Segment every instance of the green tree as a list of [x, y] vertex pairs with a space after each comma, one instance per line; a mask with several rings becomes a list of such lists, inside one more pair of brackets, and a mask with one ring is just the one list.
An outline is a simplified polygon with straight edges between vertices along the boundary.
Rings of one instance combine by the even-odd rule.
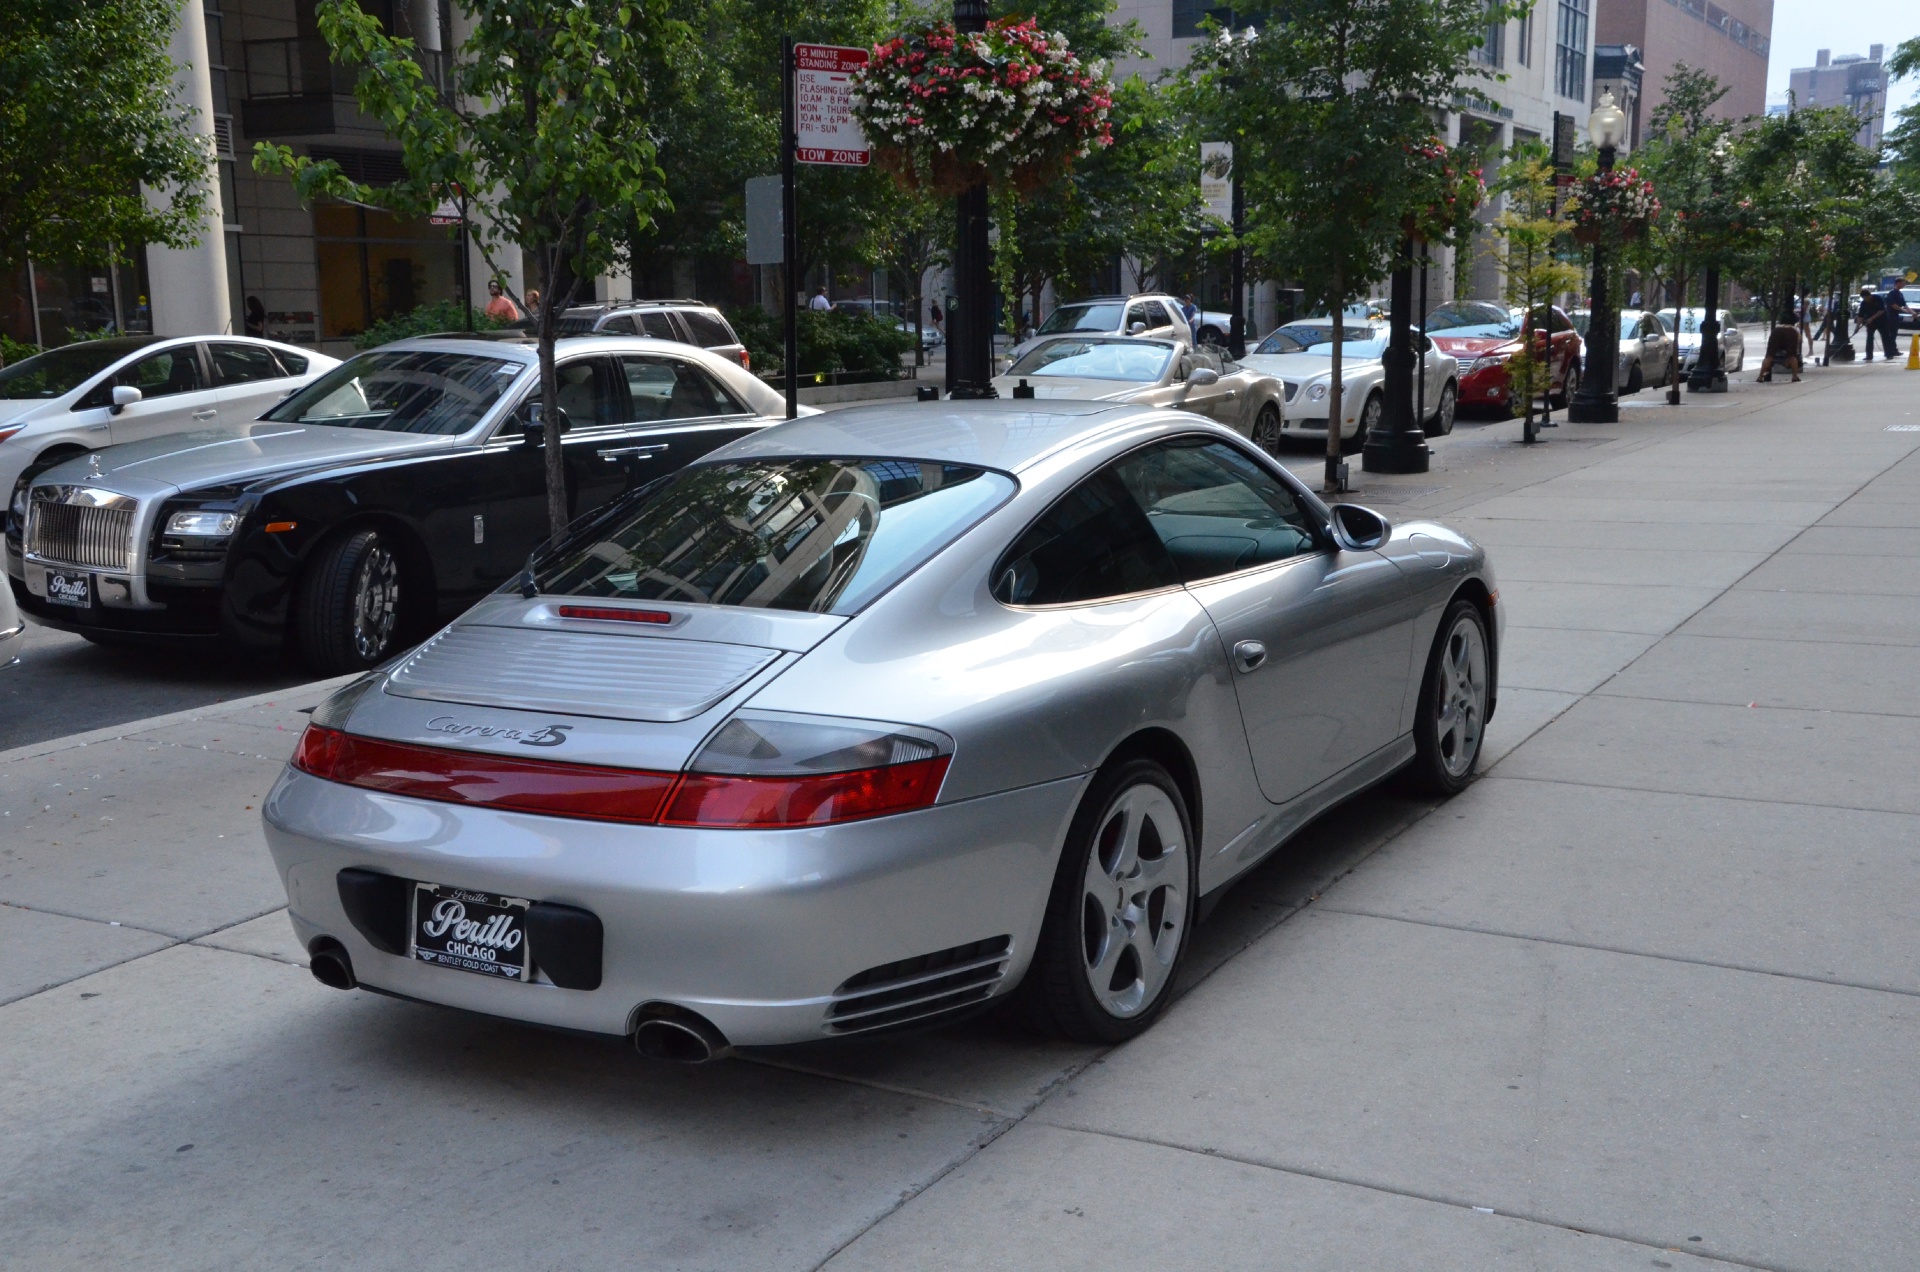
[[1233, 145], [1247, 214], [1245, 241], [1260, 274], [1296, 280], [1333, 315], [1334, 337], [1328, 439], [1329, 477], [1340, 450], [1342, 308], [1390, 274], [1396, 247], [1429, 204], [1432, 164], [1420, 149], [1458, 93], [1494, 73], [1469, 61], [1490, 27], [1524, 13], [1530, 5], [1499, 0], [1290, 0], [1267, 7], [1265, 27], [1218, 35], [1196, 48], [1186, 72], [1196, 87], [1197, 115]]
[[169, 44], [181, 12], [176, 0], [0, 0], [0, 267], [15, 267], [28, 256], [55, 261], [125, 260], [129, 244], [144, 243], [183, 249], [196, 243], [210, 208], [213, 161], [209, 140], [192, 132], [192, 112], [175, 99]]
[[[255, 170], [290, 175], [303, 198], [344, 198], [410, 215], [422, 215], [453, 190], [465, 192], [476, 243], [491, 267], [509, 243], [533, 256], [545, 293], [536, 321], [543, 402], [558, 399], [554, 365], [555, 320], [593, 279], [628, 256], [628, 230], [646, 223], [664, 198], [654, 144], [647, 129], [651, 80], [683, 50], [688, 30], [665, 13], [666, 0], [454, 0], [471, 24], [442, 90], [429, 80], [414, 57], [414, 41], [392, 36], [351, 0], [325, 0], [317, 10], [319, 26], [337, 61], [359, 69], [356, 102], [401, 144], [408, 179], [391, 186], [373, 187], [353, 181], [332, 161], [317, 161], [268, 142], [256, 145]], [[558, 536], [569, 522], [559, 410], [543, 411], [548, 507], [552, 532]]]
[[1536, 402], [1550, 393], [1551, 361], [1546, 335], [1550, 324], [1538, 320], [1561, 295], [1582, 285], [1580, 266], [1563, 258], [1557, 249], [1567, 226], [1559, 214], [1554, 171], [1546, 146], [1535, 143], [1516, 147], [1504, 164], [1496, 190], [1506, 195], [1506, 206], [1494, 222], [1497, 250], [1505, 278], [1506, 301], [1527, 313], [1520, 350], [1507, 362], [1515, 398], [1524, 403], [1523, 438], [1532, 443]]

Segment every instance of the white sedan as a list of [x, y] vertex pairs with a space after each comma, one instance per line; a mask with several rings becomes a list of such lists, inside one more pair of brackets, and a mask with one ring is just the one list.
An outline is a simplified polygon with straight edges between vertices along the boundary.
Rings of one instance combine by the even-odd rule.
[[[1333, 337], [1330, 319], [1296, 321], [1273, 331], [1245, 358], [1246, 367], [1278, 378], [1284, 386], [1283, 437], [1326, 438], [1331, 393]], [[1384, 409], [1383, 360], [1390, 329], [1384, 324], [1343, 325], [1342, 340], [1342, 447], [1358, 449], [1367, 431], [1379, 423]], [[1453, 428], [1458, 398], [1458, 363], [1454, 357], [1438, 351], [1424, 334], [1415, 329], [1412, 336], [1424, 368], [1426, 417], [1422, 426], [1430, 436], [1446, 435]], [[1416, 381], [1416, 403], [1421, 393]]]
[[338, 359], [281, 343], [245, 336], [143, 337], [95, 339], [50, 349], [0, 369], [0, 492], [9, 492], [23, 471], [38, 460], [62, 458], [114, 444], [253, 420], [289, 392], [339, 364]]
[[1276, 379], [1232, 361], [1216, 349], [1190, 349], [1183, 341], [1104, 335], [1055, 337], [1034, 346], [993, 382], [1000, 396], [1121, 402], [1183, 410], [1217, 420], [1269, 449], [1279, 439], [1282, 422], [1281, 385]]

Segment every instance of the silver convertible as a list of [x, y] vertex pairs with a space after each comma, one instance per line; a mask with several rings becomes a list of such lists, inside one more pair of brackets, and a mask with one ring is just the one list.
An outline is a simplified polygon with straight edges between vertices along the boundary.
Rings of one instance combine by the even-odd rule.
[[1112, 1042], [1142, 1031], [1162, 1010], [1204, 904], [1323, 809], [1400, 770], [1442, 796], [1469, 782], [1493, 708], [1502, 618], [1484, 551], [1432, 521], [1396, 526], [1353, 504], [1329, 508], [1233, 430], [1182, 412], [1095, 403], [1003, 401], [863, 407], [757, 431], [610, 505], [537, 554], [520, 576], [410, 654], [346, 687], [318, 709], [263, 809], [294, 925], [318, 979], [545, 1025], [631, 1037], [645, 1054], [700, 1061], [729, 1049], [926, 1025], [1002, 999], [1044, 1032]]

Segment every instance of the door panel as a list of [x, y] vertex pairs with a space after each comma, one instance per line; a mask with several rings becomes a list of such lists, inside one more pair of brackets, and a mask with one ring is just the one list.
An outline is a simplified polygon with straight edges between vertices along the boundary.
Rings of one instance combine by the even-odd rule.
[[197, 345], [184, 345], [162, 350], [137, 361], [114, 375], [112, 383], [140, 388], [143, 400], [124, 408], [110, 419], [110, 437], [117, 444], [217, 425], [220, 418], [218, 391], [207, 382]]

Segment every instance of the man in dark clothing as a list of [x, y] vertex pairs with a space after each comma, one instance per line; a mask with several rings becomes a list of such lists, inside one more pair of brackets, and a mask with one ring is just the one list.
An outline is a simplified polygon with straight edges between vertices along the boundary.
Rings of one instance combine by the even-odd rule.
[[1897, 356], [1891, 316], [1886, 301], [1866, 285], [1862, 285], [1857, 318], [1865, 336], [1864, 362], [1873, 361], [1874, 340], [1877, 333], [1883, 343], [1885, 356], [1889, 361]]
[[1796, 322], [1796, 314], [1793, 310], [1783, 311], [1771, 332], [1756, 382], [1771, 382], [1773, 368], [1778, 364], [1790, 368], [1794, 382], [1800, 382], [1801, 358], [1801, 333]]

